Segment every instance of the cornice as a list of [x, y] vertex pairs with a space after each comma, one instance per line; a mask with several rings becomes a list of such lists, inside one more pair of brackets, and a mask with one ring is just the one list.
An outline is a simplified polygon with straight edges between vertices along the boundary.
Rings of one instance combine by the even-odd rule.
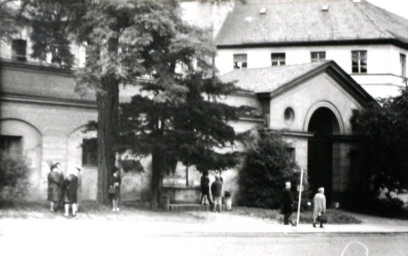
[[0, 58], [0, 66], [1, 68], [5, 68], [17, 70], [20, 70], [36, 72], [48, 73], [62, 75], [72, 77], [74, 76], [75, 71], [71, 69], [67, 69], [56, 67], [50, 66], [46, 66], [39, 63], [31, 62], [25, 62], [6, 59]]
[[397, 46], [402, 48], [408, 50], [408, 43], [398, 39], [386, 38], [379, 38], [377, 39], [359, 39], [337, 40], [313, 41], [287, 41], [265, 42], [251, 42], [233, 43], [229, 44], [227, 43], [216, 43], [217, 49], [231, 49], [254, 48], [277, 47], [286, 47], [309, 46], [328, 46], [351, 45], [384, 45], [389, 44]]
[[2, 93], [0, 96], [1, 102], [12, 102], [30, 104], [48, 105], [66, 107], [70, 107], [92, 109], [98, 109], [95, 101], [84, 100], [66, 99], [55, 98], [47, 97], [42, 97], [23, 94], [18, 94]]

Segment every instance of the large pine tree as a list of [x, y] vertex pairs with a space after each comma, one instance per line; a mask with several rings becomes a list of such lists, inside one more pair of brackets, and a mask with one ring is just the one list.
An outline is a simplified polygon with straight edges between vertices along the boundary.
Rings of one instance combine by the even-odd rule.
[[[121, 105], [120, 121], [122, 141], [121, 145], [137, 154], [145, 155], [152, 154], [152, 207], [156, 206], [159, 193], [160, 182], [163, 175], [174, 170], [176, 161], [182, 161], [186, 166], [195, 165], [199, 171], [222, 170], [236, 165], [236, 153], [231, 151], [222, 153], [222, 149], [233, 144], [235, 139], [235, 132], [227, 121], [237, 119], [237, 109], [216, 101], [217, 96], [230, 92], [233, 88], [231, 84], [223, 84], [215, 78], [206, 78], [202, 72], [184, 71], [184, 76], [180, 76], [174, 80], [182, 86], [188, 89], [183, 101], [179, 101], [175, 105], [173, 101], [157, 101], [151, 96], [165, 90], [167, 84], [161, 82], [152, 84], [150, 80], [141, 84], [141, 89], [145, 94], [140, 94], [133, 97], [131, 102]], [[181, 52], [176, 55], [184, 56]], [[176, 78], [177, 73], [173, 73]]]

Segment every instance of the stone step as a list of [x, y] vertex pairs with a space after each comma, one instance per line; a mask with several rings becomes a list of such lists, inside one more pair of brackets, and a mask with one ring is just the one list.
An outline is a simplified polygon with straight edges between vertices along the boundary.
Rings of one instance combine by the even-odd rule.
[[210, 211], [211, 209], [210, 205], [192, 204], [169, 204], [169, 210], [172, 211]]

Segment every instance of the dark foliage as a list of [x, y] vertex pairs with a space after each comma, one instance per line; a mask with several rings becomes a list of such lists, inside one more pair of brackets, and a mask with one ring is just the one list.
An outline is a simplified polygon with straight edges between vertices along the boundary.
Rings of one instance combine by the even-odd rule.
[[[158, 149], [162, 153], [160, 157], [164, 160], [167, 172], [174, 170], [174, 163], [180, 161], [187, 165], [196, 165], [198, 170], [202, 171], [215, 170], [223, 170], [236, 165], [236, 153], [220, 153], [214, 148], [221, 148], [233, 144], [235, 137], [235, 133], [232, 127], [226, 121], [238, 119], [237, 109], [217, 102], [214, 98], [209, 100], [204, 95], [218, 96], [222, 92], [227, 93], [226, 87], [232, 89], [231, 85], [221, 83], [215, 78], [205, 78], [199, 73], [195, 73], [177, 81], [188, 89], [184, 100], [176, 104], [172, 102], [157, 102], [151, 97], [139, 95], [134, 96], [131, 102], [121, 105], [120, 121], [121, 140], [120, 145], [126, 149], [131, 149], [135, 153], [141, 155], [147, 155]], [[150, 92], [153, 88], [150, 83], [145, 83], [143, 89]]]
[[245, 206], [267, 208], [278, 208], [280, 205], [280, 197], [286, 181], [291, 181], [296, 180], [297, 173], [295, 172], [296, 164], [287, 151], [288, 146], [279, 135], [270, 134], [261, 137], [255, 147], [249, 149], [245, 154], [245, 158], [242, 170], [239, 173], [239, 204]]
[[380, 105], [374, 103], [365, 110], [355, 111], [351, 120], [353, 131], [361, 135], [360, 164], [360, 175], [355, 179], [354, 192], [358, 197], [362, 196], [374, 198], [380, 186], [383, 184], [390, 189], [398, 189], [405, 188], [408, 184], [408, 158], [406, 157], [408, 154], [408, 90], [405, 88], [400, 96], [382, 100]]
[[27, 178], [29, 171], [27, 164], [21, 159], [17, 159], [4, 152], [0, 152], [0, 199], [14, 199], [23, 197], [27, 193], [29, 188], [29, 184]]

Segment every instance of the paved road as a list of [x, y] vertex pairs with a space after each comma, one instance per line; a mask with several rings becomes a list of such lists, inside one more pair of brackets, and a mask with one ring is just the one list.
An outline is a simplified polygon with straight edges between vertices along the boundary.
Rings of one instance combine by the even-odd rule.
[[[51, 255], [55, 256], [66, 255], [113, 255], [117, 256], [128, 255], [186, 255], [193, 256], [210, 255], [259, 256], [263, 255], [284, 256], [288, 255], [317, 256], [340, 256], [347, 244], [351, 243], [344, 256], [357, 256], [361, 255], [380, 256], [408, 256], [408, 233], [390, 234], [351, 234], [317, 233], [302, 234], [292, 233], [257, 233], [237, 232], [233, 233], [205, 232], [188, 233], [182, 232], [175, 232], [168, 223], [155, 223], [151, 228], [141, 222], [107, 221], [49, 220], [29, 220], [17, 219], [15, 220], [0, 221], [0, 252], [1, 256], [16, 255], [39, 255], [44, 256]], [[366, 254], [365, 246], [370, 253]]]

